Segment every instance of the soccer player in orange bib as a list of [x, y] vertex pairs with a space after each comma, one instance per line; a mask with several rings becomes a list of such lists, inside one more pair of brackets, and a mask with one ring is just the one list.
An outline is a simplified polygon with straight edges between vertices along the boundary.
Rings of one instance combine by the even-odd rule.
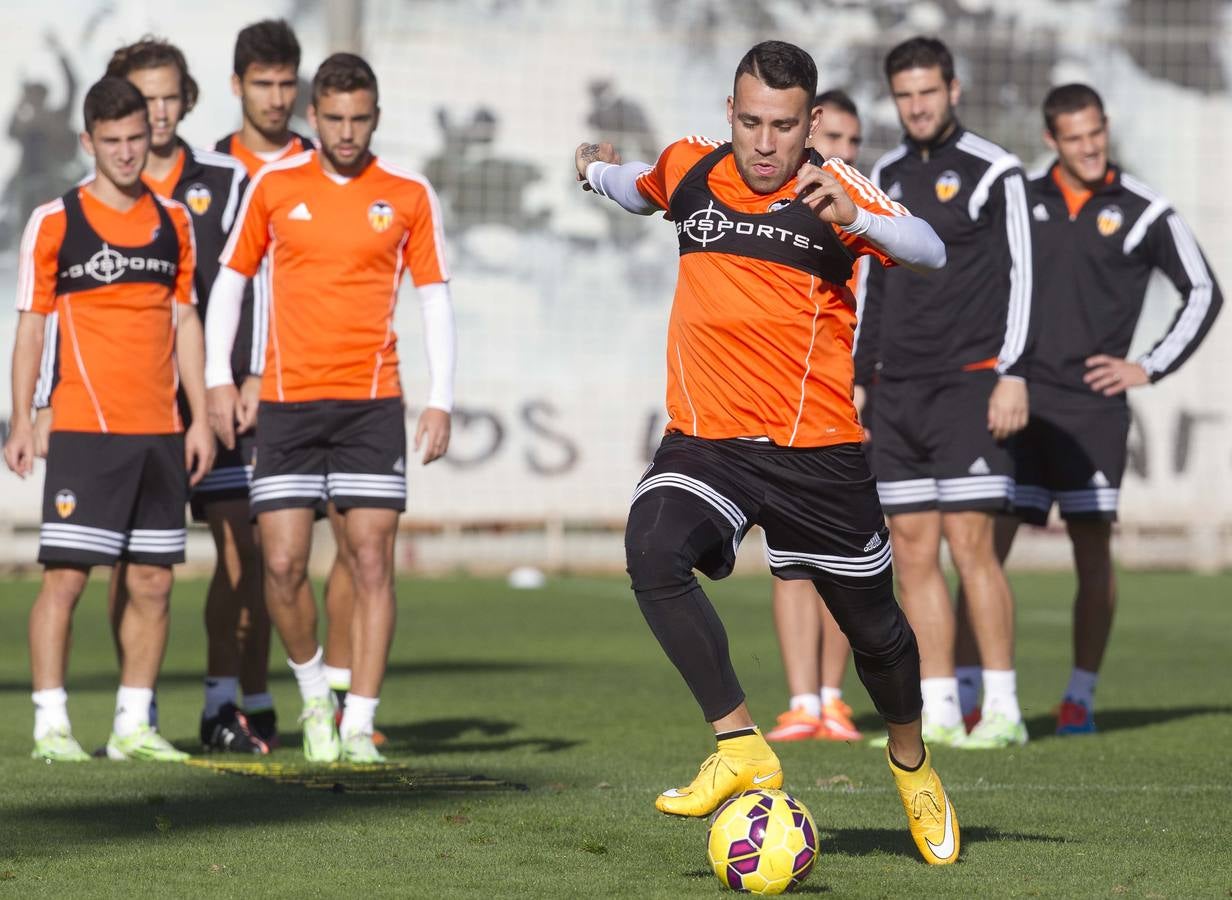
[[[378, 762], [382, 759], [373, 742], [373, 722], [395, 623], [393, 553], [399, 512], [405, 509], [407, 449], [393, 318], [399, 282], [409, 272], [422, 300], [431, 382], [429, 401], [417, 424], [415, 442], [425, 464], [445, 454], [449, 440], [454, 342], [439, 206], [430, 185], [422, 177], [375, 158], [368, 147], [379, 118], [377, 79], [366, 62], [352, 54], [333, 54], [314, 76], [310, 118], [318, 132], [320, 147], [265, 166], [254, 178], [243, 203], [238, 225], [225, 249], [207, 317], [207, 381], [211, 421], [225, 445], [234, 441], [237, 393], [228, 373], [243, 285], [270, 251], [272, 275], [267, 362], [262, 387], [251, 505], [258, 520], [264, 556], [266, 600], [303, 696], [304, 751], [310, 761]], [[313, 517], [323, 515], [328, 501], [341, 513], [344, 548], [354, 562], [355, 617], [352, 623], [352, 678], [340, 725], [336, 725], [322, 651], [316, 636], [316, 607], [306, 581]]]
[[[93, 180], [34, 210], [22, 241], [18, 296], [19, 321], [13, 360], [13, 418], [4, 456], [9, 467], [23, 477], [31, 473], [35, 447], [31, 410], [47, 315], [58, 313], [61, 375], [51, 397], [53, 420], [47, 459], [39, 559], [44, 566], [43, 583], [30, 615], [30, 643], [35, 705], [35, 758], [76, 762], [89, 758], [71, 732], [65, 687], [71, 620], [92, 566], [125, 563], [128, 597], [118, 629], [122, 667], [114, 721], [106, 751], [110, 758], [176, 762], [187, 757], [153, 729], [148, 715], [166, 644], [173, 563], [183, 562], [186, 537], [184, 514], [189, 485], [199, 483], [212, 463], [215, 445], [205, 418], [202, 331], [195, 309], [193, 236], [189, 212], [177, 202], [157, 197], [140, 179], [150, 144], [150, 124], [142, 92], [122, 78], [103, 78], [85, 95], [83, 146], [96, 162]], [[192, 415], [193, 423], [185, 434], [175, 394], [182, 384]]]
[[853, 299], [845, 285], [860, 254], [927, 270], [944, 266], [946, 250], [932, 230], [838, 159], [823, 161], [805, 146], [820, 117], [813, 107], [817, 74], [811, 56], [793, 45], [771, 40], [753, 47], [740, 62], [727, 106], [731, 143], [690, 136], [667, 147], [655, 165], [621, 164], [611, 145], [582, 144], [576, 151], [577, 174], [589, 188], [637, 214], [665, 211], [675, 224], [681, 254], [678, 282], [668, 330], [668, 432], [634, 493], [626, 531], [627, 566], [640, 609], [667, 655], [680, 672], [714, 731], [718, 746], [690, 784], [660, 793], [655, 806], [665, 813], [704, 817], [737, 791], [783, 785], [780, 762], [753, 722], [729, 655], [727, 635], [693, 570], [721, 579], [732, 571], [739, 542], [754, 523], [763, 527], [771, 570], [779, 577], [812, 580], [852, 644], [858, 673], [889, 728], [888, 758], [916, 845], [929, 864], [953, 863], [959, 852], [958, 823], [920, 736], [919, 655], [912, 630], [894, 598], [890, 548], [853, 401]]

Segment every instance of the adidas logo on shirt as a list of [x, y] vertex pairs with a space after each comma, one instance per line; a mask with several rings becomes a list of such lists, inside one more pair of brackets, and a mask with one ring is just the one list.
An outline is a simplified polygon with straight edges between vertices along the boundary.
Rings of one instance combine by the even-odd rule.
[[901, 183], [897, 182], [890, 186], [886, 193], [889, 198], [893, 200], [901, 200], [903, 194]]
[[1036, 221], [1043, 222], [1048, 221], [1050, 217], [1047, 209], [1043, 203], [1038, 203], [1033, 207], [1032, 212], [1033, 217]]
[[882, 544], [882, 540], [878, 534], [874, 534], [868, 543], [864, 546], [864, 552], [869, 553], [879, 548]]
[[1098, 471], [1090, 478], [1089, 485], [1096, 488], [1106, 488], [1110, 486], [1110, 483], [1102, 471]]
[[308, 208], [304, 202], [299, 202], [291, 211], [288, 215], [288, 220], [307, 221], [312, 221], [312, 216]]
[[974, 475], [986, 475], [990, 474], [991, 470], [985, 459], [981, 456], [972, 463], [968, 470], [969, 474]]

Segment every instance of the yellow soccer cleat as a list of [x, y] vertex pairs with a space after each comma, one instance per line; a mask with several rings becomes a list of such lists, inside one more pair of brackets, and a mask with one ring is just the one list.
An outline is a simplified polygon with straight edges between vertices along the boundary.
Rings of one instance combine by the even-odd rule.
[[754, 734], [726, 739], [720, 742], [718, 750], [704, 761], [698, 774], [688, 786], [666, 790], [656, 800], [656, 808], [662, 812], [673, 815], [699, 817], [708, 815], [730, 797], [745, 790], [782, 788], [783, 774], [779, 760], [758, 729]]
[[908, 818], [909, 830], [921, 855], [930, 865], [947, 865], [958, 860], [960, 849], [960, 829], [956, 814], [931, 763], [931, 754], [925, 748], [925, 757], [919, 769], [913, 772], [900, 769], [892, 759], [887, 748], [887, 759]]

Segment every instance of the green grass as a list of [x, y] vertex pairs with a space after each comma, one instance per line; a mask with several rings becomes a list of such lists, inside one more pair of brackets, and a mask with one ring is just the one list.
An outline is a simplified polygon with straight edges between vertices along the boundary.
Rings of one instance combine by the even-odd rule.
[[[400, 622], [378, 721], [390, 738], [391, 760], [407, 767], [381, 777], [317, 771], [308, 786], [179, 766], [108, 763], [51, 766], [28, 759], [31, 723], [24, 620], [37, 585], [24, 581], [0, 582], [0, 853], [0, 897], [165, 895], [170, 896], [719, 896], [722, 890], [705, 865], [705, 822], [663, 818], [651, 806], [657, 790], [688, 780], [713, 745], [689, 695], [649, 634], [622, 578], [568, 578], [537, 592], [516, 592], [493, 580], [407, 580], [400, 583]], [[846, 897], [1228, 897], [1232, 892], [1229, 843], [1232, 707], [1228, 646], [1232, 579], [1162, 574], [1124, 575], [1122, 608], [1099, 694], [1099, 736], [1052, 738], [1050, 711], [1068, 674], [1070, 581], [1064, 576], [1018, 576], [1020, 694], [1034, 739], [1022, 750], [978, 754], [939, 749], [935, 759], [963, 823], [964, 855], [958, 866], [932, 870], [918, 861], [880, 752], [846, 745], [787, 745], [781, 749], [789, 790], [810, 806], [821, 832], [823, 855], [802, 891]], [[785, 694], [763, 579], [735, 579], [712, 586], [755, 716], [767, 725], [781, 709]], [[115, 676], [100, 584], [93, 584], [77, 615], [69, 689], [75, 733], [89, 747], [101, 745], [108, 733]], [[176, 587], [171, 648], [159, 695], [164, 734], [187, 745], [195, 736], [200, 694], [202, 581]], [[286, 732], [294, 732], [298, 697], [277, 650], [274, 689]], [[863, 726], [875, 728], [870, 704], [853, 675], [847, 691]], [[295, 774], [299, 751], [284, 748], [271, 759]]]

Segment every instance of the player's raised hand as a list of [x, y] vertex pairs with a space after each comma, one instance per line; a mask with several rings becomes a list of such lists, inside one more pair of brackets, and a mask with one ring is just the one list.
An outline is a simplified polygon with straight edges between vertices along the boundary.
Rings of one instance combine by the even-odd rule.
[[450, 413], [440, 409], [429, 407], [422, 412], [418, 420], [413, 445], [416, 452], [423, 446], [422, 464], [426, 465], [443, 456], [446, 452], [449, 444], [451, 427]]
[[815, 212], [821, 220], [842, 226], [849, 225], [854, 222], [857, 216], [857, 207], [839, 181], [831, 174], [822, 168], [811, 163], [805, 163], [797, 173], [796, 193], [803, 203]]
[[1027, 387], [1025, 382], [1017, 378], [1001, 378], [990, 396], [988, 410], [988, 428], [996, 440], [1001, 441], [1024, 428], [1027, 424], [1029, 412]]
[[233, 449], [235, 445], [235, 425], [238, 401], [238, 391], [232, 383], [208, 389], [206, 393], [208, 425], [227, 449]]
[[189, 475], [190, 487], [198, 485], [213, 465], [215, 453], [215, 443], [213, 431], [206, 423], [193, 422], [185, 433], [185, 465]]
[[11, 471], [24, 478], [31, 474], [35, 457], [35, 442], [33, 428], [28, 419], [21, 421], [14, 419], [10, 424], [10, 433], [4, 447], [4, 455], [6, 463]]
[[1124, 392], [1130, 388], [1148, 384], [1150, 380], [1146, 372], [1139, 364], [1105, 354], [1098, 354], [1084, 360], [1088, 370], [1084, 376], [1084, 381], [1092, 391], [1108, 396], [1114, 396]]
[[598, 161], [614, 164], [620, 164], [620, 156], [611, 143], [581, 143], [575, 151], [575, 163], [577, 171], [577, 180], [582, 183], [583, 190], [591, 190], [590, 186], [586, 181], [585, 176], [586, 170], [590, 163]]
[[248, 375], [240, 386], [236, 413], [237, 431], [241, 433], [246, 433], [256, 426], [260, 399], [261, 381], [260, 376]]

